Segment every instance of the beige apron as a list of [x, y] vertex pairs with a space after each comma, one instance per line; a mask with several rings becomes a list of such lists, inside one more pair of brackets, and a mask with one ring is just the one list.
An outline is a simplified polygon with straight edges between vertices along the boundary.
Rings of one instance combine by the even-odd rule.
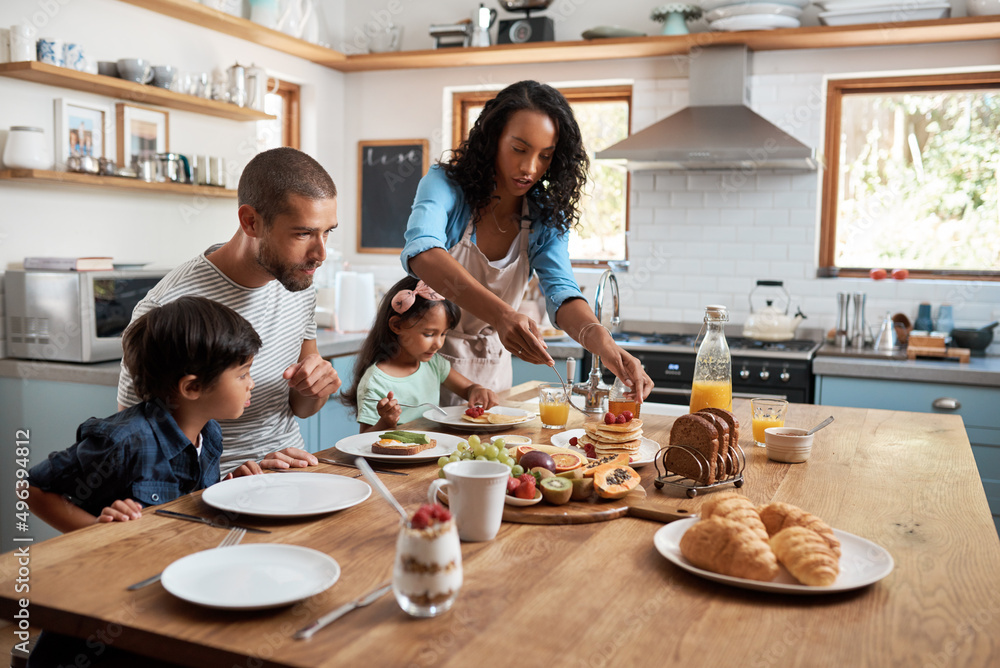
[[[511, 355], [503, 346], [494, 327], [463, 309], [459, 325], [448, 332], [445, 342], [439, 353], [451, 362], [453, 368], [474, 382], [497, 392], [511, 388], [513, 381]], [[472, 240], [474, 225], [470, 220], [461, 240], [448, 251], [476, 280], [514, 309], [519, 309], [531, 272], [528, 255], [530, 220], [522, 220], [520, 232], [514, 242], [519, 245], [516, 259], [503, 268], [495, 268]], [[440, 401], [443, 406], [464, 404], [465, 400], [442, 386]]]

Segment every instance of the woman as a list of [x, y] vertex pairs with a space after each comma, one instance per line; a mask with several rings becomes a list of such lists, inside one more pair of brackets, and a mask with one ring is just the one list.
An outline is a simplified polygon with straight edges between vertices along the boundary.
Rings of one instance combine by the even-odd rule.
[[[594, 354], [600, 355], [605, 365], [635, 391], [640, 402], [653, 386], [638, 360], [616, 345], [607, 330], [600, 326], [573, 277], [568, 251], [568, 231], [579, 219], [579, 203], [589, 164], [576, 120], [566, 99], [555, 88], [532, 81], [522, 81], [505, 88], [487, 103], [468, 136], [449, 161], [434, 166], [420, 182], [405, 235], [406, 241], [401, 257], [405, 269], [464, 310], [459, 326], [451, 330], [441, 352], [461, 374], [497, 392], [512, 386], [511, 352], [529, 363], [554, 365], [534, 321], [517, 311], [532, 272], [537, 273], [551, 321]], [[459, 404], [462, 400], [442, 390], [442, 403]]]

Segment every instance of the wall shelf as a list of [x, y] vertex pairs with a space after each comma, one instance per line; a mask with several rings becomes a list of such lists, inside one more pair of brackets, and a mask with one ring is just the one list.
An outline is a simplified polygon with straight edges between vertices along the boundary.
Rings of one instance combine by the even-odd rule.
[[84, 173], [26, 169], [0, 170], [0, 180], [14, 180], [41, 183], [58, 183], [76, 185], [94, 186], [113, 189], [218, 198], [236, 198], [237, 194], [236, 190], [217, 187], [199, 186], [188, 184], [147, 182], [136, 179], [95, 175]]
[[0, 63], [0, 76], [4, 76], [54, 86], [122, 99], [131, 102], [158, 106], [239, 121], [252, 121], [271, 120], [275, 117], [266, 113], [228, 103], [188, 95], [150, 85], [146, 85], [107, 76], [90, 74], [35, 61]]
[[544, 63], [650, 57], [688, 54], [692, 49], [714, 45], [745, 44], [753, 51], [879, 46], [1000, 39], [1000, 16], [966, 17], [921, 21], [841, 26], [814, 26], [790, 29], [730, 32], [706, 32], [677, 36], [659, 36], [536, 43], [469, 48], [452, 48], [355, 55], [349, 55], [302, 40], [205, 6], [193, 0], [121, 0], [127, 3], [269, 47], [344, 72]]

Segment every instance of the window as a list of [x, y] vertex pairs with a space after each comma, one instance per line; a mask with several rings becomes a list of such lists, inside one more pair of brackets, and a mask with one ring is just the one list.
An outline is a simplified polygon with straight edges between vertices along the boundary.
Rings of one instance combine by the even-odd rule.
[[[628, 172], [623, 162], [610, 160], [594, 160], [594, 154], [628, 136], [630, 124], [631, 86], [605, 86], [588, 88], [560, 89], [571, 105], [580, 127], [586, 149], [591, 157], [591, 165], [586, 190], [581, 202], [580, 224], [571, 231], [569, 249], [574, 265], [604, 266], [609, 262], [627, 261], [626, 233], [628, 229]], [[495, 96], [495, 91], [456, 93], [453, 99], [453, 146], [457, 147], [465, 137], [486, 102]]]
[[[265, 98], [265, 112], [276, 116], [276, 120], [260, 121], [257, 124], [258, 149], [261, 151], [284, 146], [300, 149], [300, 113], [299, 108], [300, 86], [284, 81], [279, 81], [277, 90], [273, 93], [268, 93]], [[269, 79], [268, 83], [269, 89], [273, 89], [275, 80]]]
[[908, 76], [830, 81], [828, 91], [826, 141], [827, 170], [824, 175], [820, 253], [821, 271], [830, 275], [865, 276], [871, 268], [906, 268], [916, 277], [1000, 280], [1000, 71], [926, 76]]

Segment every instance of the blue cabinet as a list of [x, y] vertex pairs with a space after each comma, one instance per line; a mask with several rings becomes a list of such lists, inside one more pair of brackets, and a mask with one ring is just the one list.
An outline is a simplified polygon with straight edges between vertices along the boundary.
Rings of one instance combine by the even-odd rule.
[[[308, 452], [316, 452], [330, 448], [340, 439], [359, 433], [359, 429], [354, 412], [339, 401], [339, 393], [332, 396], [318, 413], [306, 419], [297, 419]], [[343, 389], [348, 387], [353, 379], [355, 355], [335, 357], [330, 360], [341, 379]]]
[[[513, 384], [517, 385], [526, 382], [534, 381], [551, 382], [559, 382], [557, 375], [550, 367], [528, 363], [516, 357], [512, 359], [513, 365]], [[560, 374], [565, 377], [566, 359], [562, 358], [553, 358]], [[580, 375], [581, 360], [577, 359], [576, 377], [571, 379], [567, 378], [566, 382], [578, 382]]]
[[1000, 534], [1000, 410], [1000, 388], [830, 376], [816, 376], [816, 404], [936, 413], [958, 414], [963, 418], [986, 495], [997, 529]]

